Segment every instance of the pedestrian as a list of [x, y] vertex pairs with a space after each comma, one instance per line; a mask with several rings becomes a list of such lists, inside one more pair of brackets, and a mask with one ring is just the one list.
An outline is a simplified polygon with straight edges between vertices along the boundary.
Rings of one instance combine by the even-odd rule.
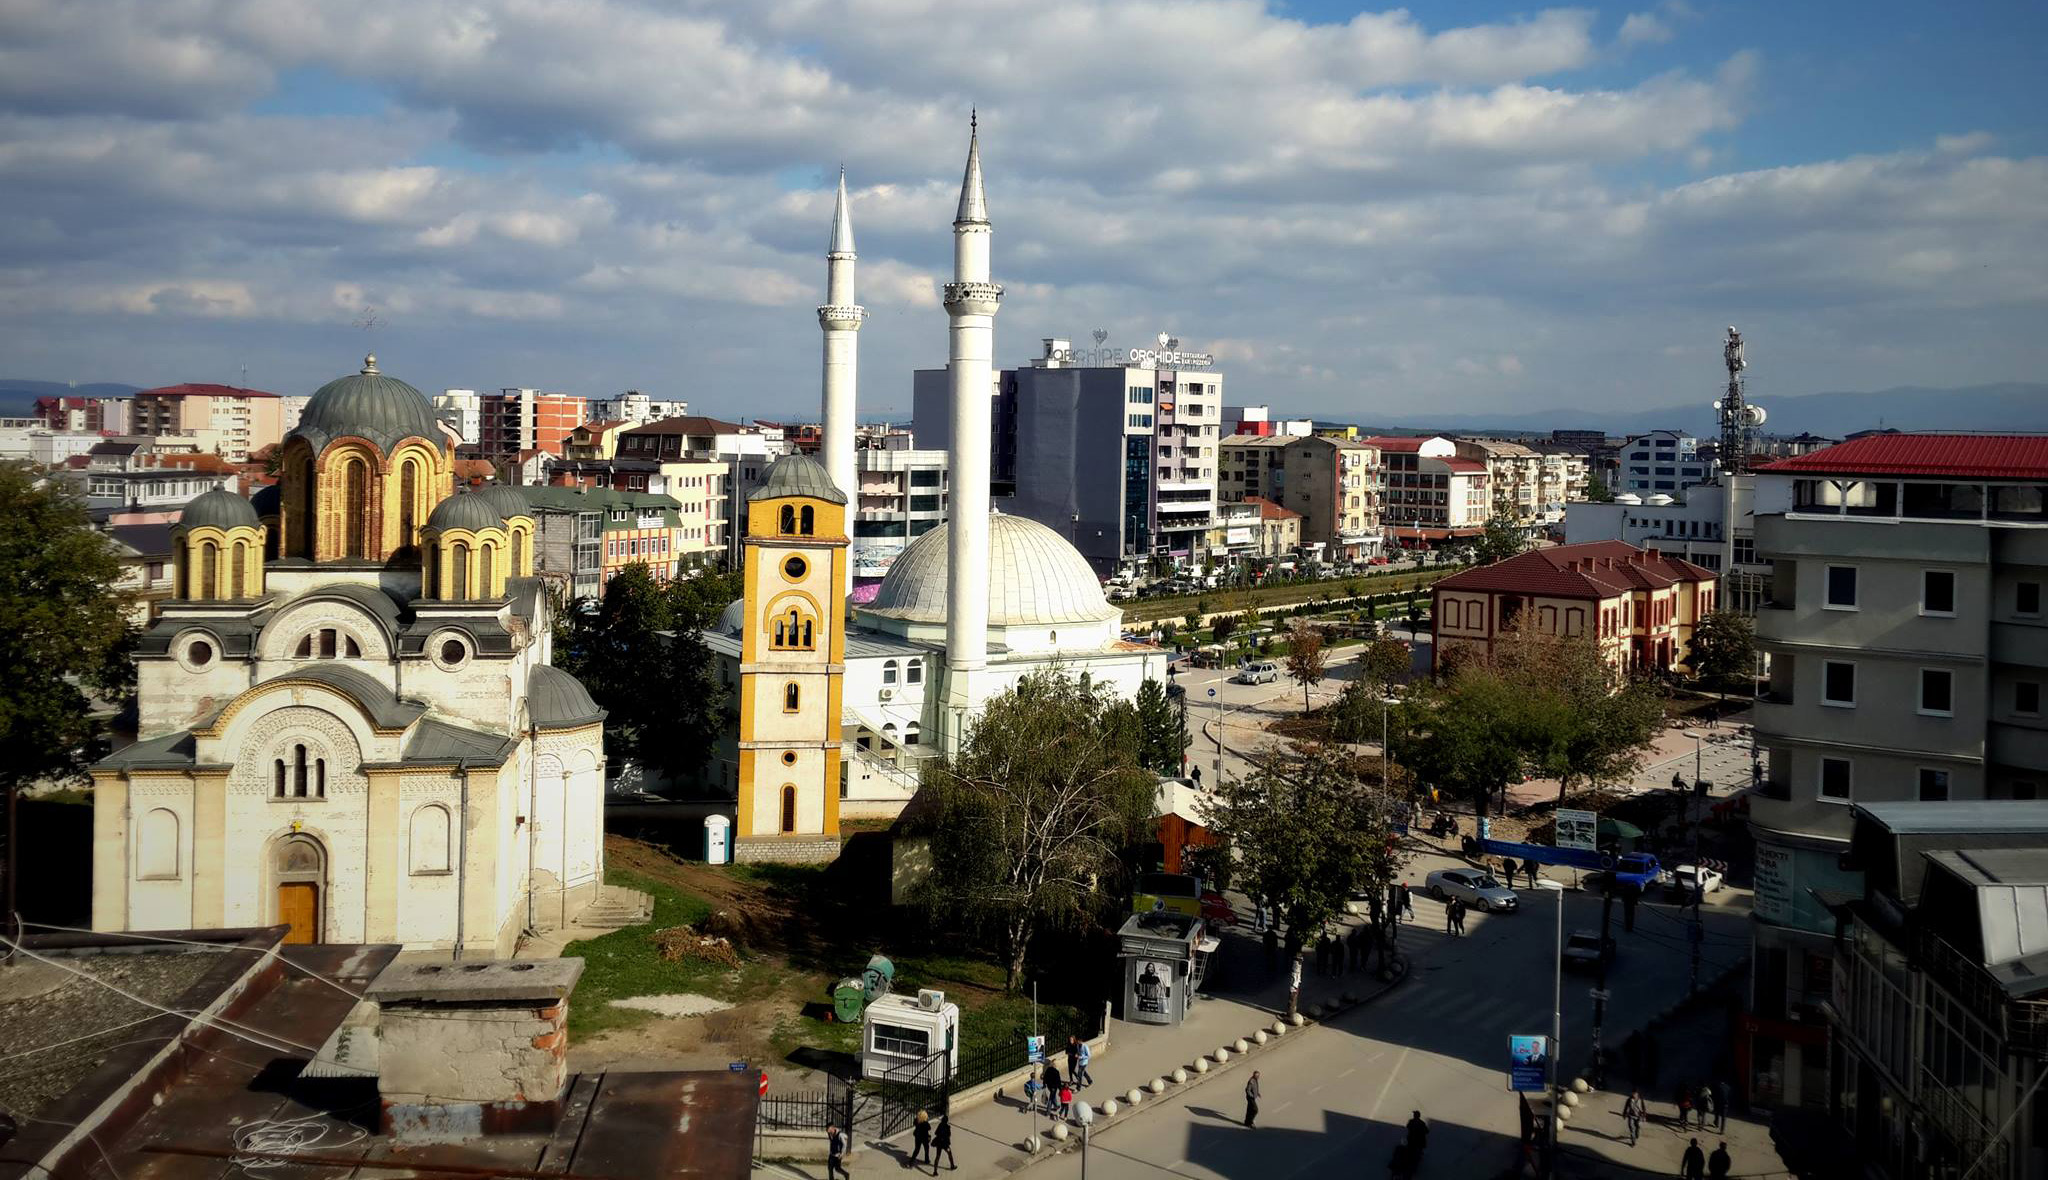
[[1415, 915], [1412, 897], [1412, 890], [1410, 884], [1405, 880], [1401, 883], [1399, 899], [1402, 915], [1409, 920], [1413, 920]]
[[1445, 929], [1447, 935], [1454, 935], [1456, 924], [1456, 911], [1458, 903], [1457, 899], [1453, 898], [1444, 907]]
[[1693, 1138], [1683, 1156], [1679, 1176], [1685, 1180], [1704, 1180], [1704, 1169], [1705, 1159], [1697, 1138]]
[[1259, 1081], [1260, 1075], [1259, 1071], [1253, 1070], [1244, 1088], [1245, 1106], [1244, 1125], [1249, 1129], [1254, 1127], [1258, 1111], [1258, 1104], [1261, 1093]]
[[1512, 858], [1503, 858], [1502, 865], [1503, 876], [1511, 888], [1519, 864]]
[[1419, 1167], [1426, 1147], [1426, 1143], [1429, 1132], [1429, 1127], [1420, 1114], [1419, 1110], [1411, 1111], [1411, 1118], [1406, 1125], [1406, 1145], [1415, 1164]]
[[1056, 1107], [1057, 1098], [1062, 1082], [1061, 1076], [1056, 1066], [1049, 1061], [1043, 1068], [1041, 1077], [1047, 1114], [1053, 1114]]
[[1026, 1100], [1026, 1111], [1036, 1110], [1038, 1106], [1037, 1096], [1042, 1087], [1037, 1074], [1028, 1074], [1023, 1087]]
[[948, 1114], [942, 1113], [932, 1132], [932, 1148], [931, 1159], [933, 1170], [933, 1175], [937, 1176], [939, 1159], [943, 1155], [947, 1162], [949, 1170], [957, 1170], [957, 1163], [954, 1158], [952, 1148], [952, 1132]]
[[1730, 1105], [1731, 1089], [1729, 1082], [1725, 1078], [1715, 1082], [1715, 1110], [1717, 1118], [1716, 1133], [1724, 1133], [1726, 1120]]
[[913, 1128], [913, 1150], [910, 1161], [913, 1166], [921, 1162], [927, 1162], [930, 1154], [931, 1140], [931, 1129], [928, 1112], [920, 1109], [915, 1116]]
[[1681, 1084], [1677, 1092], [1676, 1104], [1678, 1125], [1681, 1130], [1688, 1129], [1692, 1105], [1692, 1100], [1689, 1090]]
[[1465, 921], [1469, 908], [1462, 899], [1456, 899], [1454, 903], [1454, 919], [1457, 935], [1462, 937], [1466, 934]]
[[1699, 1114], [1700, 1130], [1707, 1130], [1709, 1114], [1718, 1114], [1714, 1091], [1709, 1085], [1704, 1083], [1698, 1088], [1695, 1104]]
[[1070, 1034], [1069, 1041], [1065, 1050], [1067, 1065], [1066, 1077], [1071, 1081], [1078, 1078], [1079, 1068], [1079, 1050], [1080, 1042], [1078, 1036]]
[[1074, 1093], [1070, 1083], [1062, 1085], [1058, 1093], [1059, 1109], [1059, 1117], [1063, 1120], [1070, 1118], [1074, 1097]]
[[1622, 1111], [1631, 1147], [1636, 1145], [1640, 1137], [1644, 1113], [1644, 1104], [1639, 1090], [1633, 1090], [1625, 1103]]
[[1199, 790], [1202, 783], [1200, 766], [1198, 765], [1192, 768], [1193, 785]]
[[1716, 1149], [1707, 1162], [1709, 1176], [1721, 1180], [1731, 1176], [1732, 1161], [1724, 1141], [1718, 1144]]
[[844, 1155], [846, 1148], [846, 1136], [840, 1127], [828, 1125], [828, 1167], [827, 1180], [834, 1180], [834, 1176], [842, 1176], [850, 1180], [850, 1173], [844, 1165]]
[[1092, 1051], [1087, 1041], [1077, 1040], [1077, 1049], [1070, 1071], [1070, 1078], [1080, 1086], [1085, 1087], [1094, 1083], [1089, 1069], [1092, 1057]]

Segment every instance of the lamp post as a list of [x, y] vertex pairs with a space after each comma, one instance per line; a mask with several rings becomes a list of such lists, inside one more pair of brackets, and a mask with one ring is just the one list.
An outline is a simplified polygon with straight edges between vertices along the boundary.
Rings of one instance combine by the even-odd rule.
[[[1695, 810], [1691, 814], [1693, 831], [1693, 850], [1692, 854], [1693, 886], [1691, 892], [1692, 918], [1689, 933], [1691, 952], [1691, 970], [1690, 991], [1698, 992], [1702, 941], [1700, 906], [1704, 896], [1703, 873], [1700, 851], [1700, 832], [1701, 816]], [[1686, 735], [1694, 738], [1696, 745], [1696, 766], [1693, 791], [1688, 800], [1688, 808], [1692, 807], [1691, 798], [1701, 794], [1704, 788], [1700, 763], [1703, 735], [1697, 730], [1687, 730]]]
[[1564, 887], [1562, 882], [1540, 878], [1536, 884], [1539, 889], [1553, 891], [1556, 895], [1556, 925], [1552, 1029], [1549, 1049], [1547, 1085], [1551, 1103], [1545, 1171], [1546, 1175], [1553, 1174], [1557, 1148], [1558, 1109], [1561, 1104], [1557, 1076], [1558, 1061], [1561, 1051], [1561, 1025], [1563, 914]]
[[1220, 786], [1223, 766], [1223, 707], [1216, 688], [1212, 687], [1207, 690], [1209, 696], [1216, 706], [1216, 725], [1215, 740], [1216, 750], [1214, 764], [1214, 782]]
[[1081, 1128], [1081, 1180], [1086, 1180], [1089, 1149], [1090, 1129], [1095, 1118], [1095, 1112], [1091, 1105], [1085, 1101], [1077, 1100], [1074, 1105], [1073, 1113]]

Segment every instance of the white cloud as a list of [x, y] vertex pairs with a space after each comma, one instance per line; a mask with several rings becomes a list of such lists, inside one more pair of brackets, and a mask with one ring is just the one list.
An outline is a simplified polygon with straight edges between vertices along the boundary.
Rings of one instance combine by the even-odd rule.
[[1617, 42], [1624, 47], [1668, 43], [1675, 35], [1674, 29], [1663, 18], [1653, 13], [1641, 12], [1630, 14], [1626, 17], [1617, 34]]

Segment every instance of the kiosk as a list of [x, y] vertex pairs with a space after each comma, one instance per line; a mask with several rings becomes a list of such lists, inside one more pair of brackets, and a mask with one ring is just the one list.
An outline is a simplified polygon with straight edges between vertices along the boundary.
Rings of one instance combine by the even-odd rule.
[[1167, 910], [1132, 915], [1119, 931], [1120, 957], [1124, 963], [1123, 1018], [1129, 1021], [1159, 1024], [1178, 1024], [1185, 1017], [1192, 992], [1199, 987], [1208, 956], [1199, 954], [1207, 933], [1201, 918]]

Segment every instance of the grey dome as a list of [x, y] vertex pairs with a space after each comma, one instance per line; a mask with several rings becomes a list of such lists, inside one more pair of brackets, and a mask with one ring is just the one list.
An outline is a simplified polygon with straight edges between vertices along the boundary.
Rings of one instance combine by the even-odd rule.
[[533, 510], [525, 495], [516, 488], [504, 485], [493, 485], [466, 494], [480, 498], [495, 508], [505, 520], [518, 516], [532, 517]]
[[259, 517], [280, 515], [281, 501], [281, 484], [273, 483], [257, 489], [250, 498], [253, 509]]
[[808, 455], [798, 452], [780, 457], [771, 467], [763, 484], [748, 495], [749, 501], [795, 496], [815, 498], [842, 505], [848, 503], [845, 493], [835, 487], [824, 467]]
[[715, 626], [716, 632], [728, 635], [738, 635], [744, 627], [746, 615], [746, 608], [744, 598], [732, 602], [723, 610]]
[[[1121, 617], [1121, 611], [1107, 603], [1094, 571], [1072, 545], [1047, 526], [1024, 517], [991, 513], [989, 520], [989, 581], [988, 622], [990, 626], [1023, 626], [1091, 622]], [[915, 539], [897, 557], [865, 612], [913, 622], [942, 623], [947, 619], [950, 539], [948, 527], [940, 526]]]
[[290, 437], [306, 437], [317, 453], [338, 438], [351, 436], [365, 438], [388, 454], [402, 439], [418, 437], [438, 447], [443, 434], [428, 399], [415, 387], [379, 372], [373, 355], [366, 357], [362, 371], [326, 383], [310, 397]]
[[482, 495], [471, 493], [452, 495], [439, 504], [430, 515], [425, 527], [432, 530], [465, 529], [472, 531], [502, 527], [503, 518], [498, 508]]
[[544, 664], [533, 667], [529, 674], [527, 689], [527, 702], [529, 715], [536, 726], [546, 728], [568, 728], [592, 723], [603, 719], [607, 712], [598, 706], [578, 679], [565, 671]]
[[215, 527], [225, 530], [237, 527], [260, 527], [261, 522], [255, 509], [247, 499], [226, 489], [217, 488], [202, 494], [188, 503], [180, 515], [179, 525], [186, 528]]

